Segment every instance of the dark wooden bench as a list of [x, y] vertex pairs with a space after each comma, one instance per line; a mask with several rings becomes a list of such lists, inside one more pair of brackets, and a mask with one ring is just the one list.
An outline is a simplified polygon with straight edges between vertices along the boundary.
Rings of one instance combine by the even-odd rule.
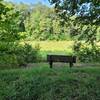
[[50, 66], [50, 68], [52, 68], [53, 62], [60, 62], [69, 63], [69, 66], [72, 67], [74, 62], [75, 64], [76, 62], [76, 56], [72, 56], [60, 55], [47, 55], [47, 61], [49, 62]]

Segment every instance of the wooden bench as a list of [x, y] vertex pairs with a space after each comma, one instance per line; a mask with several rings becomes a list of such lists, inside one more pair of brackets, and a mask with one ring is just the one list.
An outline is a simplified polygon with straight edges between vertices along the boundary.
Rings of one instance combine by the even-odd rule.
[[69, 63], [69, 66], [72, 67], [73, 67], [73, 63], [76, 63], [76, 56], [72, 56], [60, 55], [47, 55], [47, 61], [49, 62], [50, 66], [50, 68], [52, 68], [53, 62], [60, 62]]

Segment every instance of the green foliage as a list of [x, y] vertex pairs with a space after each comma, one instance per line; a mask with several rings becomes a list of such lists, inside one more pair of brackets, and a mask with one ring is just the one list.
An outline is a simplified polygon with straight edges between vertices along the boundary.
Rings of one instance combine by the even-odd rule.
[[27, 36], [26, 32], [23, 31], [25, 31], [24, 27], [24, 23], [23, 21], [25, 18], [23, 20], [22, 15], [24, 15], [20, 13], [23, 13], [17, 9], [16, 8], [15, 4], [9, 3], [2, 1], [0, 1], [0, 11], [1, 9], [0, 14], [0, 67], [3, 66], [4, 68], [8, 66], [14, 66], [12, 65], [19, 66], [26, 65], [28, 63], [37, 61], [36, 60], [36, 56], [37, 58], [38, 51], [37, 49], [33, 49], [31, 46], [31, 45], [26, 44], [23, 46], [19, 44], [20, 40], [26, 38]]
[[0, 4], [4, 5], [2, 7], [3, 10], [1, 11], [0, 18], [0, 41], [10, 42], [14, 41], [19, 40], [19, 35], [17, 34], [19, 31], [18, 20], [19, 22], [19, 12], [15, 10], [14, 11], [13, 5], [10, 4], [6, 5], [6, 3], [4, 3], [0, 2]]
[[[66, 12], [68, 17], [68, 15], [71, 16], [72, 16], [76, 14], [77, 11], [78, 13], [79, 9], [79, 8], [82, 4], [87, 3], [92, 3], [92, 8], [88, 10], [92, 11], [90, 13], [92, 14], [92, 18], [95, 18], [96, 14], [97, 16], [99, 12], [100, 13], [99, 11], [98, 13], [99, 9], [96, 9], [95, 8], [100, 6], [100, 4], [99, 0], [78, 0], [80, 1], [74, 0], [47, 0], [52, 4], [54, 4], [56, 12], [60, 14], [63, 14], [65, 16], [61, 16], [64, 18], [66, 16]], [[83, 16], [84, 14], [83, 15], [84, 12], [84, 6], [81, 13]], [[87, 18], [89, 17], [87, 16], [86, 16]], [[94, 9], [92, 9], [93, 7]], [[82, 15], [81, 17], [83, 17]], [[66, 11], [63, 11], [64, 10]], [[92, 12], [93, 11], [95, 12]]]
[[[17, 58], [15, 54], [11, 55], [9, 54], [4, 53], [6, 54], [0, 54], [0, 69], [6, 69], [13, 68], [17, 68], [18, 67], [18, 63]], [[13, 67], [13, 65], [14, 65], [14, 66]]]
[[[84, 36], [83, 35], [84, 32], [80, 32], [84, 30], [82, 30], [82, 27], [85, 27], [81, 25], [84, 24], [86, 24], [88, 26], [89, 22], [83, 23], [86, 21], [79, 21], [76, 15], [66, 16], [65, 17], [66, 13], [65, 11], [63, 15], [63, 10], [64, 8], [60, 10], [61, 12], [61, 16], [58, 16], [59, 10], [61, 8], [58, 8], [58, 13], [56, 12], [55, 11], [56, 8], [50, 8], [40, 3], [34, 5], [22, 4], [24, 3], [19, 4], [7, 3], [5, 3], [11, 5], [13, 9], [10, 11], [13, 16], [15, 12], [16, 13], [19, 15], [15, 17], [17, 18], [11, 18], [14, 19], [13, 23], [13, 24], [11, 23], [13, 27], [15, 26], [16, 28], [12, 28], [8, 31], [12, 31], [11, 35], [9, 35], [9, 37], [6, 34], [7, 38], [14, 36], [13, 35], [13, 29], [17, 29], [15, 30], [21, 32], [25, 31], [27, 37], [26, 40], [73, 40], [73, 39], [78, 37], [77, 35], [83, 34], [80, 36], [86, 37], [89, 35], [86, 36], [86, 32]], [[15, 34], [17, 39], [20, 39], [20, 34]], [[91, 30], [92, 28], [92, 24], [96, 24], [91, 22], [89, 27]], [[99, 25], [97, 26], [94, 25], [96, 28], [97, 29]], [[65, 5], [61, 5], [63, 6], [67, 5], [64, 1]], [[97, 32], [95, 31], [94, 33], [96, 34]], [[17, 23], [16, 26], [14, 23]], [[83, 18], [84, 20], [86, 19], [84, 18]], [[95, 19], [92, 20], [95, 21]], [[2, 36], [3, 38], [5, 37], [3, 36]], [[12, 37], [13, 39], [15, 38], [13, 37]], [[88, 33], [90, 34], [89, 31]], [[77, 37], [72, 37], [75, 36]], [[57, 2], [56, 0], [55, 2]], [[97, 13], [99, 13], [98, 11]], [[8, 19], [9, 21], [9, 18]], [[19, 26], [21, 27], [18, 27]]]
[[[79, 41], [75, 42], [74, 49], [81, 62], [99, 62], [100, 60], [100, 46], [98, 45], [97, 44], [98, 41], [100, 41], [99, 38], [99, 33], [100, 35], [99, 31], [99, 27], [95, 25], [87, 24], [89, 25], [82, 25], [81, 30], [81, 34], [78, 34], [77, 36], [78, 40]], [[85, 42], [80, 41], [82, 40]]]
[[[27, 17], [25, 21], [26, 30], [29, 35], [28, 34], [27, 40], [64, 40], [68, 38], [66, 37], [70, 34], [67, 35], [67, 32], [64, 30], [67, 29], [66, 25], [63, 27], [60, 22], [61, 20], [61, 19], [57, 17], [56, 13], [55, 13], [53, 8], [50, 8], [46, 6], [41, 4], [41, 3], [38, 4], [34, 5], [31, 12], [30, 11], [30, 16]], [[60, 38], [60, 37], [64, 37], [65, 38]]]
[[100, 25], [97, 29], [97, 34], [96, 35], [97, 41], [100, 41]]
[[80, 49], [79, 53], [78, 54], [79, 58], [81, 62], [100, 62], [100, 48], [94, 48], [96, 49], [85, 47], [87, 48], [84, 48]]
[[[63, 0], [65, 1], [61, 4], [62, 1], [60, 0], [58, 2], [55, 0], [49, 0], [53, 3], [55, 3], [55, 8], [50, 8], [40, 3], [33, 5], [24, 4], [22, 3], [18, 4], [14, 4], [10, 2], [5, 2], [2, 0], [0, 2], [0, 58], [2, 63], [8, 64], [8, 62], [12, 64], [14, 60], [15, 65], [21, 65], [26, 64], [31, 62], [35, 62], [37, 58], [38, 50], [35, 49], [37, 48], [32, 48], [31, 46], [26, 44], [26, 45], [23, 46], [19, 44], [20, 40], [26, 41], [27, 39], [28, 41], [35, 40], [58, 40], [56, 41], [63, 40], [83, 40], [87, 43], [92, 45], [92, 49], [93, 48], [97, 45], [94, 44], [100, 40], [99, 22], [98, 24], [99, 17], [96, 21], [96, 17], [91, 15], [89, 20], [86, 20], [87, 18], [82, 17], [84, 20], [78, 20], [77, 16], [75, 14], [75, 9], [77, 9], [77, 5], [73, 5], [76, 4], [75, 1]], [[97, 15], [99, 14], [99, 11], [95, 9], [91, 9], [94, 10], [96, 16]], [[96, 2], [92, 1], [94, 6], [98, 7], [98, 5]], [[70, 13], [66, 13], [67, 9], [69, 9]], [[12, 58], [11, 59], [7, 59], [5, 58], [8, 57]], [[82, 2], [78, 4], [81, 5], [84, 3]], [[68, 6], [69, 2], [71, 4]]]
[[80, 62], [100, 62], [100, 47], [98, 46], [96, 46], [92, 47], [92, 46], [87, 44], [83, 42], [84, 43], [80, 42], [75, 43], [77, 42], [75, 42], [74, 49], [75, 52], [78, 57], [78, 58]]
[[5, 42], [3, 42], [5, 43], [1, 42], [0, 47], [0, 67], [5, 68], [7, 68], [7, 66], [11, 67], [12, 65], [12, 68], [14, 64], [15, 67], [22, 66], [24, 66], [28, 63], [36, 62], [37, 60], [38, 55], [39, 51], [39, 46], [38, 48], [36, 47], [37, 48], [32, 48], [32, 46], [27, 44], [23, 45], [23, 46], [17, 43], [9, 43], [9, 44]]
[[41, 67], [28, 69], [22, 69], [7, 71], [9, 70], [1, 71], [0, 72], [0, 99], [3, 100], [7, 99], [14, 100], [33, 100], [31, 99], [38, 100], [45, 100], [43, 99], [50, 100], [54, 99], [57, 100], [67, 100], [71, 99], [72, 100], [76, 99], [81, 100], [89, 100], [93, 99], [95, 100], [100, 98], [100, 80], [99, 82], [100, 74], [100, 69], [99, 67], [89, 68], [74, 68], [71, 70], [68, 68], [60, 68], [52, 69], [52, 70], [47, 67], [43, 67], [43, 64]]
[[82, 30], [80, 35], [79, 33], [79, 38], [77, 39], [81, 40], [84, 39], [86, 43], [88, 43], [92, 45], [93, 47], [97, 41], [96, 34], [97, 36], [97, 27], [94, 25], [89, 25], [91, 24], [87, 25], [83, 25]]
[[[38, 58], [39, 49], [40, 49], [38, 45], [35, 45], [37, 46], [33, 49], [31, 45], [27, 44], [26, 44], [22, 47], [24, 48], [21, 50], [23, 51], [18, 53], [21, 53], [17, 55], [21, 55], [23, 56], [24, 56], [26, 64], [27, 63], [29, 63], [36, 62]], [[23, 52], [25, 54], [22, 55], [22, 53]]]
[[[99, 0], [49, 0], [51, 4], [54, 4], [56, 13], [57, 13], [60, 18], [62, 18], [64, 23], [67, 22], [67, 25], [69, 25], [69, 28], [71, 36], [76, 36], [77, 42], [75, 42], [76, 44], [75, 43], [74, 48], [75, 52], [81, 57], [79, 57], [81, 61], [85, 61], [85, 59], [89, 59], [86, 61], [90, 61], [94, 59], [95, 61], [95, 58], [100, 59], [100, 55], [99, 50], [96, 44], [99, 40], [99, 36], [100, 32], [98, 31], [100, 23], [100, 4]], [[91, 47], [91, 49], [87, 47], [85, 48], [80, 48], [81, 44], [80, 42], [79, 44], [79, 40], [84, 40], [86, 44], [90, 45]], [[87, 6], [88, 4], [88, 8]]]

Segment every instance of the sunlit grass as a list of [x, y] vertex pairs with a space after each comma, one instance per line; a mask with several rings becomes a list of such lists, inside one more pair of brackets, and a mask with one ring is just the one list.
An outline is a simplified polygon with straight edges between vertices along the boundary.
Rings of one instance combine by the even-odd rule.
[[[74, 53], [73, 54], [73, 49], [74, 41], [24, 41], [26, 42], [21, 42], [22, 44], [27, 43], [31, 45], [32, 45], [33, 48], [37, 46], [39, 46], [40, 50], [40, 53], [43, 58], [46, 59], [47, 54], [60, 54], [69, 55], [73, 55]], [[100, 42], [98, 42], [97, 45], [100, 45]]]
[[75, 42], [71, 41], [26, 41], [25, 43], [31, 44], [34, 48], [37, 44], [38, 45], [40, 46], [40, 51], [72, 51], [73, 43]]
[[[31, 45], [33, 46], [31, 47], [36, 47], [34, 46], [39, 45], [40, 49], [40, 51], [54, 51], [52, 52], [57, 51], [59, 52], [60, 51], [65, 51], [66, 53], [66, 51], [70, 53], [71, 51], [72, 53], [74, 41], [24, 41], [26, 42], [21, 42], [22, 44], [27, 43]], [[100, 42], [98, 42], [97, 45], [100, 46]]]

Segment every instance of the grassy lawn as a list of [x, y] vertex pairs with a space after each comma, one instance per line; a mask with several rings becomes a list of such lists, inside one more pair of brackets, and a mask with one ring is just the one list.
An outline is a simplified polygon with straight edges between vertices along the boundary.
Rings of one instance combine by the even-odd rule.
[[[25, 43], [27, 43], [31, 45], [32, 45], [33, 48], [38, 45], [39, 45], [40, 49], [40, 54], [45, 61], [46, 59], [47, 54], [60, 54], [69, 55], [73, 55], [74, 53], [73, 54], [73, 49], [74, 41], [25, 41]], [[97, 45], [100, 45], [100, 42], [98, 42]], [[21, 44], [24, 44], [24, 42], [21, 42]]]
[[40, 46], [40, 50], [43, 51], [62, 51], [71, 50], [74, 42], [72, 41], [26, 41], [26, 43], [31, 44], [33, 47], [38, 44]]
[[[26, 44], [27, 43], [31, 45], [32, 45], [33, 48], [37, 46], [39, 46], [40, 50], [40, 52], [39, 52], [41, 57], [42, 57], [43, 60], [46, 60], [47, 54], [58, 54], [71, 55], [73, 54], [73, 43], [75, 42], [71, 41], [25, 41]], [[23, 44], [24, 42], [20, 42]]]
[[1, 70], [0, 73], [0, 100], [100, 100], [100, 67], [91, 67], [87, 66], [81, 67], [73, 67], [71, 70], [69, 67], [65, 66], [59, 67], [55, 67], [52, 69], [49, 68], [47, 64], [41, 64], [41, 67], [38, 63], [37, 66], [32, 67], [28, 68], [11, 70]]
[[[26, 42], [21, 42], [21, 44], [27, 43], [33, 46], [34, 48], [37, 44], [38, 45], [40, 46], [40, 50], [43, 51], [53, 51], [51, 52], [59, 51], [57, 52], [62, 51], [68, 51], [66, 52], [71, 53], [72, 52], [72, 48], [74, 43], [74, 41], [24, 41]], [[100, 42], [99, 42], [96, 44], [100, 46]]]

